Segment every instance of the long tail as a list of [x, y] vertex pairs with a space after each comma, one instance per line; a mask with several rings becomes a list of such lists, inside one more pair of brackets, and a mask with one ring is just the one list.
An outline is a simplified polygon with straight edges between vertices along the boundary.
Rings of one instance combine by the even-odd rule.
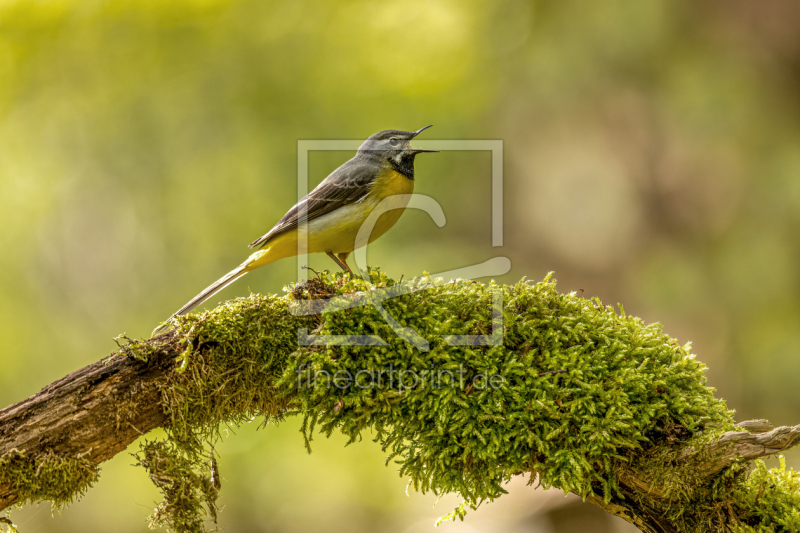
[[247, 261], [215, 282], [196, 296], [176, 312], [165, 322], [155, 329], [152, 335], [154, 336], [164, 331], [170, 327], [173, 318], [183, 315], [191, 311], [232, 283], [246, 274], [250, 269]]

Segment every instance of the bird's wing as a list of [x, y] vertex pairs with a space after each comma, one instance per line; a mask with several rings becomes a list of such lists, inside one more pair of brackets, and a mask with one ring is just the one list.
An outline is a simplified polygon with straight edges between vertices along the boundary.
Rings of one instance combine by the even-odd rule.
[[271, 239], [278, 235], [291, 230], [297, 228], [301, 207], [306, 206], [307, 212], [307, 220], [310, 221], [346, 205], [360, 201], [368, 194], [371, 186], [377, 177], [377, 173], [372, 165], [366, 165], [355, 159], [351, 159], [332, 173], [311, 192], [297, 203], [270, 231], [249, 245], [252, 248], [261, 248]]

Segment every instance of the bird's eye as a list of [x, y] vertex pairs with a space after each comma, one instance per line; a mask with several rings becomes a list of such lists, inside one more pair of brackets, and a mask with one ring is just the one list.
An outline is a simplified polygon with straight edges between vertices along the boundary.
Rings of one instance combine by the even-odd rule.
[[391, 138], [389, 141], [390, 146], [397, 146], [399, 141], [395, 138]]

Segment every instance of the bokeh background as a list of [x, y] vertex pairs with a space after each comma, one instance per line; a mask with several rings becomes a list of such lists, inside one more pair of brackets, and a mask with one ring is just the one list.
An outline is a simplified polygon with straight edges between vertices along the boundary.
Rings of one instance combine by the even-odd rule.
[[[490, 155], [474, 151], [420, 155], [416, 191], [436, 197], [448, 217], [440, 230], [422, 212], [410, 212], [370, 250], [370, 261], [395, 277], [442, 271], [506, 255], [514, 268], [500, 280], [539, 279], [554, 270], [561, 289], [623, 303], [627, 312], [661, 324], [709, 365], [708, 379], [741, 418], [765, 417], [778, 424], [800, 423], [800, 36], [800, 5], [794, 0], [513, 1], [509, 0], [310, 1], [218, 0], [0, 0], [0, 405], [17, 402], [69, 372], [109, 354], [119, 333], [143, 337], [180, 305], [247, 256], [246, 244], [267, 231], [295, 201], [298, 139], [361, 139], [384, 128], [413, 129], [434, 123], [423, 139], [503, 139], [505, 151], [505, 246], [491, 248]], [[345, 448], [343, 438], [317, 439], [313, 455], [306, 454], [296, 420], [257, 431], [257, 422], [232, 430], [219, 447], [223, 480], [221, 526], [235, 532], [433, 531], [434, 519], [451, 511], [457, 499], [405, 493], [405, 483], [370, 441]], [[59, 516], [41, 504], [14, 513], [22, 532], [143, 531], [158, 494], [128, 454], [121, 454], [105, 465], [98, 486]], [[514, 479], [508, 495], [439, 532], [630, 532], [626, 525], [560, 493], [544, 492]], [[262, 269], [224, 291], [222, 299], [257, 291], [277, 292], [294, 277], [295, 264], [289, 260]], [[314, 185], [352, 154], [312, 153], [309, 170]], [[325, 257], [311, 259], [315, 268], [331, 268]]]

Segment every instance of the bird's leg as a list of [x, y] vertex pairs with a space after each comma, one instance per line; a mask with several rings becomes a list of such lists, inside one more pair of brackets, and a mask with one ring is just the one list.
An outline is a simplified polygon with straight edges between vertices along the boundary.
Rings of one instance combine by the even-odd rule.
[[352, 276], [352, 271], [350, 271], [350, 268], [343, 262], [338, 259], [332, 252], [329, 251], [325, 253], [340, 267], [340, 268], [345, 269], [351, 273]]
[[348, 264], [346, 262], [347, 257], [350, 255], [350, 252], [344, 252], [338, 254], [338, 258], [340, 261], [350, 273], [352, 277], [354, 275]]

